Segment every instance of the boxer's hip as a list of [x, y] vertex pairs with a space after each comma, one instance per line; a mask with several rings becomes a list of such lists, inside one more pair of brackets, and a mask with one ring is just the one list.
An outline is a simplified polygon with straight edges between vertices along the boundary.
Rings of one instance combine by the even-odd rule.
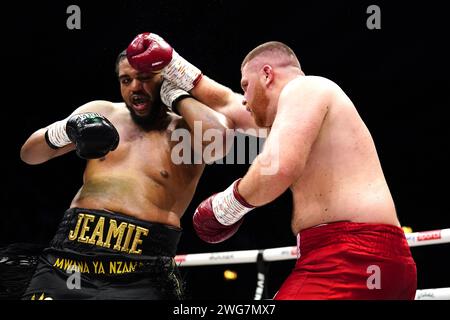
[[293, 271], [281, 288], [276, 298], [281, 299], [413, 299], [417, 284], [416, 267], [402, 229], [393, 225], [349, 222], [343, 221], [318, 226], [302, 230], [298, 237], [298, 247], [300, 256]]
[[[34, 276], [24, 298], [39, 299], [48, 297], [58, 299], [162, 299], [169, 299], [181, 296], [181, 283], [174, 257], [181, 234], [180, 228], [144, 221], [118, 213], [80, 208], [72, 208], [67, 210], [49, 247], [44, 250]], [[71, 281], [74, 288], [69, 288]], [[78, 280], [80, 288], [76, 288]]]
[[341, 245], [350, 250], [354, 250], [358, 252], [396, 258], [401, 257], [411, 257], [410, 250], [406, 238], [402, 229], [393, 225], [369, 223], [358, 223], [346, 221], [338, 221], [340, 222], [329, 223], [302, 230], [298, 235], [298, 245], [299, 253], [304, 257], [315, 253], [319, 250], [325, 252], [331, 247]]

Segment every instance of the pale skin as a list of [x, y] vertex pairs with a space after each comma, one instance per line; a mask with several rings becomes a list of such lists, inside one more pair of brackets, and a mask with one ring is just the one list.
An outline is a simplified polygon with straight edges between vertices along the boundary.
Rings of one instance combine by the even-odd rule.
[[[400, 226], [392, 197], [385, 179], [371, 135], [352, 102], [339, 86], [325, 78], [313, 76], [305, 76], [300, 68], [287, 64], [278, 56], [266, 55], [249, 60], [243, 67], [241, 82], [244, 93], [244, 97], [234, 93], [205, 76], [191, 93], [201, 101], [226, 115], [237, 127], [253, 125], [267, 128], [270, 132], [263, 151], [259, 154], [239, 184], [239, 193], [252, 205], [261, 206], [273, 201], [289, 188], [293, 193], [293, 210], [291, 226], [294, 235], [303, 229], [321, 224], [344, 220], [353, 222], [380, 223]], [[250, 124], [248, 117], [241, 112], [246, 109], [251, 112], [256, 123]], [[274, 173], [267, 174], [269, 168], [277, 168]]]
[[[216, 112], [192, 98], [187, 98], [180, 101], [177, 107], [183, 118], [172, 113], [163, 108], [153, 130], [144, 130], [134, 122], [125, 103], [114, 103], [107, 101], [92, 101], [76, 109], [72, 114], [87, 112], [97, 112], [108, 118], [119, 132], [120, 142], [117, 149], [107, 154], [104, 158], [88, 160], [83, 177], [83, 184], [69, 206], [118, 212], [144, 220], [180, 227], [180, 219], [192, 199], [197, 185], [204, 168], [204, 164], [185, 164], [175, 165], [171, 159], [172, 146], [180, 142], [171, 140], [172, 131], [180, 127], [191, 131], [194, 121], [202, 121], [203, 131], [213, 128], [224, 133], [229, 124], [224, 116]], [[150, 97], [158, 96], [162, 79], [159, 75], [139, 73], [129, 65], [125, 58], [119, 65], [119, 76], [122, 98], [131, 106], [133, 95], [140, 95], [148, 100], [145, 107], [138, 110], [138, 114], [145, 115], [154, 107]], [[76, 148], [72, 143], [58, 150], [51, 149], [45, 141], [44, 135], [47, 128], [41, 128], [31, 135], [21, 149], [21, 159], [30, 164], [39, 164], [72, 151]], [[218, 152], [214, 155], [218, 158], [224, 156]], [[204, 159], [210, 161], [215, 159]]]

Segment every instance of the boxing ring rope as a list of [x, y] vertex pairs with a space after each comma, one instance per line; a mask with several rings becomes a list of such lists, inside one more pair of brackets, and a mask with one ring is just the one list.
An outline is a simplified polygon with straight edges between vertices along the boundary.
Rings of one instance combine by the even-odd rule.
[[[267, 262], [297, 259], [297, 246], [284, 247], [256, 250], [248, 250], [221, 252], [178, 255], [174, 259], [180, 267], [185, 267], [211, 265], [236, 264], [249, 263], [255, 263], [259, 260]], [[411, 247], [450, 243], [450, 228], [444, 229], [427, 231], [410, 233], [405, 233], [408, 244]], [[442, 288], [417, 290], [416, 295], [416, 300], [450, 300], [450, 287], [448, 288]]]

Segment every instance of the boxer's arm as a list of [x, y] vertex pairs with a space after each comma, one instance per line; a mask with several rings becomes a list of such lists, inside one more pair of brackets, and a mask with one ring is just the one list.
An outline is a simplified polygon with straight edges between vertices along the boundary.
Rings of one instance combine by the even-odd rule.
[[241, 179], [236, 181], [224, 191], [210, 197], [201, 203], [193, 215], [193, 226], [198, 236], [206, 242], [215, 243], [224, 241], [236, 233], [245, 215], [256, 207], [269, 203], [278, 197], [300, 177], [310, 152], [311, 148], [319, 133], [329, 105], [330, 94], [315, 82], [302, 78], [289, 83], [281, 93], [276, 117], [263, 151], [255, 160], [246, 175]]
[[[71, 143], [58, 149], [54, 149], [50, 147], [45, 138], [45, 134], [49, 126], [39, 129], [29, 137], [21, 148], [20, 155], [21, 158], [25, 163], [33, 165], [43, 163], [51, 159], [65, 154], [71, 151], [75, 150], [75, 145]], [[97, 112], [105, 115], [111, 113], [113, 109], [112, 103], [107, 101], [93, 101], [79, 107], [70, 115], [62, 121], [65, 121], [73, 115], [88, 112]]]
[[[213, 110], [202, 103], [191, 97], [187, 97], [177, 102], [175, 106], [176, 110], [183, 118], [189, 128], [192, 137], [191, 146], [194, 152], [197, 151], [195, 147], [196, 143], [200, 147], [198, 151], [201, 152], [202, 160], [208, 164], [222, 158], [228, 153], [233, 143], [233, 136], [232, 125], [229, 119], [224, 115]], [[204, 152], [206, 147], [208, 152]]]
[[59, 149], [53, 149], [49, 147], [45, 140], [45, 134], [48, 128], [40, 128], [29, 137], [21, 148], [20, 154], [21, 160], [28, 164], [33, 165], [40, 164], [45, 162], [51, 159], [65, 154], [75, 149], [75, 145], [73, 143], [63, 147]]
[[319, 133], [325, 116], [327, 112], [330, 99], [330, 94], [328, 90], [314, 80], [303, 78], [289, 83], [282, 92], [280, 96], [278, 111], [269, 136], [260, 155], [259, 154], [239, 184], [238, 191], [249, 204], [259, 206], [266, 204], [276, 199], [284, 192], [301, 176], [313, 144]]
[[[242, 95], [234, 92], [227, 87], [204, 75], [196, 85], [190, 92], [195, 98], [216, 111], [226, 116], [231, 121], [232, 129], [238, 129], [248, 130], [249, 134], [255, 135], [259, 136], [257, 128], [259, 129], [250, 113], [242, 103], [244, 99]], [[247, 129], [255, 129], [257, 130], [249, 130]]]
[[[195, 66], [182, 57], [161, 37], [153, 33], [145, 32], [136, 36], [127, 48], [127, 57], [130, 64], [136, 69], [145, 72], [162, 72], [164, 78], [183, 90], [187, 91], [198, 100], [213, 109], [223, 114], [230, 119], [233, 129], [258, 129], [251, 115], [242, 104], [243, 98], [241, 95], [235, 93], [230, 89], [203, 75], [200, 69]], [[252, 130], [247, 134], [258, 135], [258, 130]], [[260, 134], [265, 136], [265, 131]]]

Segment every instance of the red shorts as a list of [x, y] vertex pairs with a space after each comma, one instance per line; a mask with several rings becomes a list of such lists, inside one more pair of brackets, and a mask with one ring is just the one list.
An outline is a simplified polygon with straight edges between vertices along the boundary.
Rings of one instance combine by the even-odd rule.
[[393, 225], [347, 222], [336, 222], [302, 230], [299, 236], [299, 247], [300, 257], [297, 261], [294, 269], [282, 285], [274, 299], [278, 300], [317, 299], [414, 299], [417, 286], [416, 266], [411, 254], [409, 247], [402, 229]]

